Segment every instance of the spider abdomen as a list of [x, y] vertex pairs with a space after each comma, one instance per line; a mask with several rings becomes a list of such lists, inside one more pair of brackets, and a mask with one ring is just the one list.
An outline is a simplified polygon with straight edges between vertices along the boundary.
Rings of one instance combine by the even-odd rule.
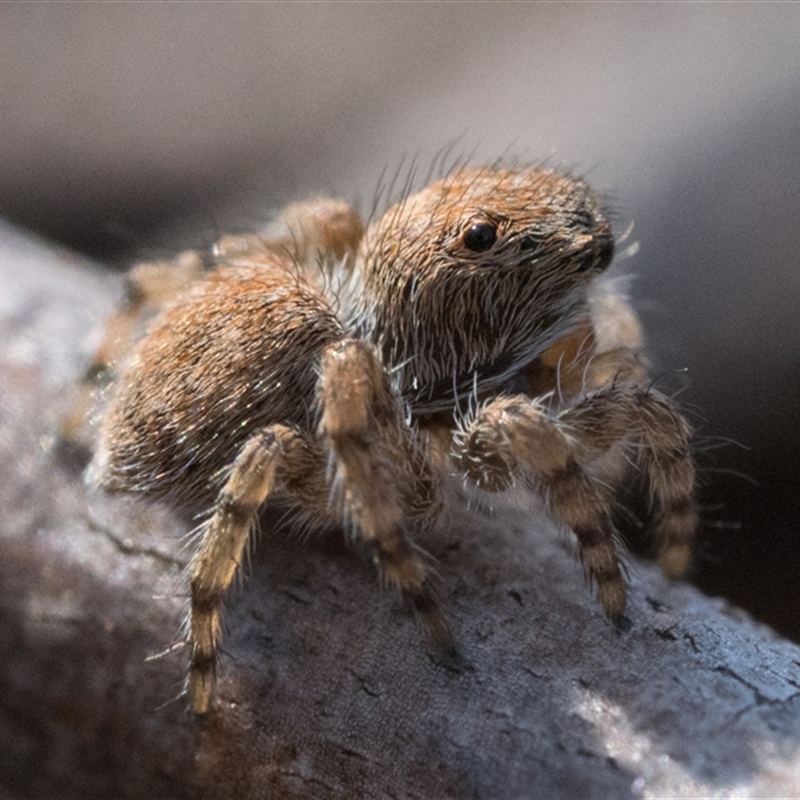
[[101, 433], [101, 482], [109, 488], [144, 492], [194, 505], [208, 501], [219, 490], [212, 478], [230, 463], [253, 431], [278, 422], [306, 431], [313, 431], [316, 367], [324, 347], [342, 337], [342, 328], [328, 303], [315, 289], [301, 279], [291, 265], [268, 255], [272, 261], [220, 267], [160, 316], [136, 349], [112, 400]]

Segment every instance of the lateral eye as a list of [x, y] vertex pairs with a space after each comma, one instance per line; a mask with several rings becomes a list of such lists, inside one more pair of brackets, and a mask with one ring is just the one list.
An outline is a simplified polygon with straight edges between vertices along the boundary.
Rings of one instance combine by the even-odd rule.
[[489, 222], [483, 221], [474, 223], [463, 233], [463, 243], [466, 248], [474, 252], [484, 252], [490, 249], [495, 243], [497, 239], [497, 229], [495, 225]]
[[543, 246], [546, 242], [545, 237], [541, 235], [533, 234], [526, 235], [518, 240], [518, 246], [521, 252], [534, 252]]

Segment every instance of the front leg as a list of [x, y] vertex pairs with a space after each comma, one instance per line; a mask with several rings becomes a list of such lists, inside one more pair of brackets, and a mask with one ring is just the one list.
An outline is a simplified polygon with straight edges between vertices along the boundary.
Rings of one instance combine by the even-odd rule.
[[[545, 497], [554, 516], [572, 529], [578, 538], [581, 557], [590, 579], [597, 583], [599, 599], [606, 613], [619, 629], [631, 625], [625, 614], [626, 590], [611, 521], [615, 487], [625, 474], [620, 465], [639, 464], [650, 484], [653, 503], [659, 513], [657, 532], [662, 570], [671, 578], [679, 576], [688, 566], [697, 517], [693, 495], [695, 472], [689, 446], [691, 430], [672, 400], [637, 380], [617, 379], [611, 370], [611, 382], [579, 395], [567, 407], [554, 411], [527, 396], [499, 397], [487, 405], [456, 435], [457, 461], [468, 478], [480, 487], [493, 492], [509, 487], [517, 475], [530, 475]], [[615, 363], [616, 353], [607, 353], [593, 360], [586, 373], [589, 386]], [[636, 377], [635, 368], [626, 372]], [[617, 369], [616, 374], [626, 374], [625, 370]]]
[[439, 511], [440, 501], [437, 477], [404, 421], [399, 401], [391, 389], [388, 376], [373, 350], [360, 340], [345, 340], [328, 348], [323, 357], [319, 387], [320, 418], [319, 435], [330, 451], [335, 488], [354, 529], [373, 549], [375, 562], [390, 583], [399, 588], [410, 602], [435, 646], [444, 651], [452, 649], [452, 636], [445, 616], [436, 599], [422, 552], [405, 532], [410, 523], [416, 527], [432, 521]]
[[[563, 415], [553, 414], [541, 404], [525, 396], [501, 397], [484, 406], [464, 430], [456, 435], [458, 464], [468, 478], [480, 488], [490, 491], [499, 491], [510, 487], [517, 476], [530, 475], [539, 487], [555, 517], [573, 530], [579, 542], [581, 558], [590, 580], [596, 583], [599, 599], [606, 614], [619, 630], [627, 630], [631, 623], [625, 614], [627, 593], [611, 523], [612, 488], [593, 479], [586, 466], [599, 449], [607, 449], [625, 434], [626, 414], [612, 413], [616, 408], [613, 386], [600, 399], [597, 393], [584, 399]], [[594, 424], [595, 434], [588, 433], [592, 426], [585, 426], [581, 436], [580, 419], [597, 414], [605, 409], [603, 424]]]

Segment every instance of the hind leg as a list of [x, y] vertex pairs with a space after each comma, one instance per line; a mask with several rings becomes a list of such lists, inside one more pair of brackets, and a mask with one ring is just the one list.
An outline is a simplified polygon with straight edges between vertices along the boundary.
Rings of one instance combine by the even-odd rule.
[[96, 392], [114, 380], [116, 370], [144, 331], [146, 324], [157, 312], [203, 275], [204, 265], [200, 252], [186, 251], [172, 260], [138, 264], [129, 271], [125, 280], [125, 297], [116, 312], [106, 321], [101, 340], [80, 380], [76, 397], [61, 422], [59, 436], [63, 442], [82, 443], [84, 428], [95, 405]]

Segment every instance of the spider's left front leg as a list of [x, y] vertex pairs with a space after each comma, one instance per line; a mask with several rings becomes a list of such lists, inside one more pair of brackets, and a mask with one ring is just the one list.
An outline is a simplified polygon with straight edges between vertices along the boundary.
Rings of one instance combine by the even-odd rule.
[[604, 468], [602, 457], [624, 440], [635, 452], [649, 479], [661, 516], [659, 530], [662, 569], [672, 578], [681, 573], [688, 563], [696, 519], [693, 498], [694, 468], [688, 448], [690, 429], [670, 399], [637, 382], [613, 382], [580, 396], [567, 407], [556, 413], [527, 396], [499, 397], [481, 409], [459, 436], [458, 464], [473, 483], [492, 492], [510, 487], [517, 475], [529, 473], [540, 486], [554, 516], [573, 530], [579, 542], [581, 558], [590, 579], [596, 582], [599, 599], [605, 612], [618, 629], [626, 630], [631, 624], [625, 613], [627, 593], [614, 536], [611, 515], [615, 488]]
[[[590, 580], [597, 584], [598, 597], [608, 618], [621, 630], [628, 630], [631, 622], [625, 614], [627, 591], [622, 574], [611, 522], [611, 493], [608, 487], [593, 480], [589, 470], [585, 450], [586, 439], [579, 438], [566, 422], [539, 403], [523, 395], [512, 397], [499, 397], [480, 410], [460, 437], [459, 465], [469, 479], [480, 488], [490, 491], [500, 491], [511, 486], [516, 476], [526, 471], [537, 480], [554, 516], [570, 528], [577, 537], [582, 561]], [[625, 426], [616, 422], [606, 428], [600, 444], [608, 448], [625, 434]]]
[[630, 628], [630, 621], [625, 614], [627, 594], [611, 523], [612, 487], [593, 479], [589, 466], [599, 452], [606, 451], [626, 434], [630, 423], [629, 394], [612, 386], [584, 397], [564, 412], [556, 415], [539, 402], [523, 395], [498, 398], [482, 408], [458, 437], [458, 464], [468, 478], [480, 488], [494, 492], [510, 488], [517, 476], [527, 473], [538, 483], [555, 517], [572, 529], [578, 540], [581, 558], [590, 580], [596, 582], [599, 599], [607, 616], [621, 631]]

